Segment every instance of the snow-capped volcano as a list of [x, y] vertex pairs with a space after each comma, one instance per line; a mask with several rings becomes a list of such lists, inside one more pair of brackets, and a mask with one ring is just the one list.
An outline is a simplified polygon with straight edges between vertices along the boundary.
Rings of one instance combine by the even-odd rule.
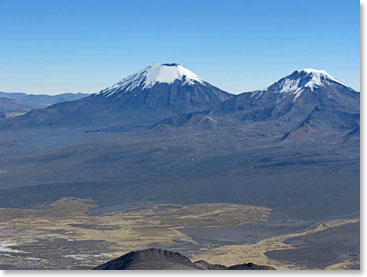
[[194, 73], [180, 64], [170, 63], [172, 64], [162, 64], [156, 63], [146, 67], [138, 72], [127, 77], [116, 83], [116, 84], [100, 92], [106, 96], [110, 96], [119, 91], [131, 91], [137, 89], [143, 90], [144, 89], [148, 89], [153, 87], [157, 84], [172, 84], [177, 81], [182, 86], [188, 85], [192, 86], [196, 84], [207, 86], [207, 83], [202, 80]]
[[326, 85], [330, 85], [334, 83], [344, 85], [331, 75], [324, 70], [320, 70], [308, 68], [294, 71], [293, 73], [281, 79], [264, 90], [256, 91], [253, 95], [258, 97], [266, 91], [271, 91], [275, 93], [294, 94], [294, 101], [301, 95], [304, 90], [308, 89], [313, 92], [315, 90], [321, 87]]
[[112, 86], [79, 101], [67, 102], [58, 105], [54, 105], [42, 110], [27, 115], [28, 119], [42, 125], [63, 125], [103, 127], [110, 126], [136, 126], [145, 125], [157, 122], [165, 118], [179, 114], [201, 111], [204, 111], [217, 106], [234, 95], [232, 95], [202, 80], [193, 72], [178, 64], [154, 64], [144, 68], [138, 72], [129, 76]]
[[196, 74], [179, 64], [172, 63], [170, 64], [153, 64], [144, 68], [136, 73], [129, 76], [116, 83], [116, 84], [103, 90], [94, 96], [97, 98], [110, 99], [114, 102], [124, 106], [124, 110], [130, 110], [134, 113], [142, 113], [143, 110], [158, 113], [162, 117], [166, 112], [172, 114], [199, 111], [209, 109], [230, 98], [232, 95], [223, 91], [199, 78]]
[[232, 98], [224, 102], [218, 110], [218, 113], [224, 113], [233, 115], [237, 118], [243, 120], [257, 121], [274, 120], [282, 119], [289, 124], [292, 122], [302, 124], [299, 122], [310, 122], [311, 118], [320, 123], [314, 123], [314, 126], [320, 126], [326, 122], [330, 125], [336, 125], [342, 129], [345, 128], [339, 126], [353, 126], [358, 119], [359, 113], [359, 93], [344, 85], [331, 75], [322, 70], [308, 69], [296, 70], [291, 74], [286, 76], [265, 89], [252, 92], [247, 92]]

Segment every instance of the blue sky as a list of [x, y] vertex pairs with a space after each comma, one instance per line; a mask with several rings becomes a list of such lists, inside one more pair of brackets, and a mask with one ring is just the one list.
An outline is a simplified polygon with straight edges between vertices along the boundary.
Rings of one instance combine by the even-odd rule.
[[237, 93], [263, 88], [296, 69], [305, 68], [323, 69], [347, 85], [359, 90], [360, 74], [359, 0], [236, 0], [218, 1], [212, 0], [180, 1], [156, 0], [152, 1], [142, 0], [127, 1], [121, 0], [42, 0], [23, 1], [17, 0], [0, 0], [0, 91], [20, 91], [33, 93], [96, 92], [152, 63], [179, 63], [193, 71], [203, 79], [229, 92]]

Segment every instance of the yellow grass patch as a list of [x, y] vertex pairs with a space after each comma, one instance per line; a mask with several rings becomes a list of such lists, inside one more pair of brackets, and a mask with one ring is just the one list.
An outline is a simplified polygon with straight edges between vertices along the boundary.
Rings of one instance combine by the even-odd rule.
[[285, 240], [290, 238], [307, 235], [326, 230], [329, 228], [338, 227], [348, 223], [355, 223], [359, 221], [359, 219], [346, 219], [344, 220], [333, 220], [320, 224], [313, 229], [303, 232], [284, 235], [266, 239], [253, 244], [241, 245], [229, 245], [211, 249], [200, 253], [193, 258], [196, 260], [205, 260], [210, 263], [214, 263], [223, 264], [228, 266], [233, 264], [247, 262], [252, 262], [259, 265], [265, 265], [273, 267], [277, 269], [307, 269], [290, 263], [282, 263], [268, 258], [265, 254], [266, 252], [274, 250], [283, 250], [296, 248], [293, 245], [284, 243]]

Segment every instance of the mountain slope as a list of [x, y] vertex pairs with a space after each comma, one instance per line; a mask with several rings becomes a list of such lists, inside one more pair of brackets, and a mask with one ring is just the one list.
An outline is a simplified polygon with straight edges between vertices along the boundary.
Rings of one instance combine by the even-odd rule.
[[206, 110], [215, 107], [232, 96], [232, 95], [219, 89], [204, 81], [191, 71], [178, 64], [153, 64], [130, 76], [110, 87], [103, 90], [99, 93], [80, 100], [56, 104], [41, 111], [32, 112], [11, 124], [21, 126], [93, 126], [97, 126], [136, 125], [152, 123], [177, 114]]

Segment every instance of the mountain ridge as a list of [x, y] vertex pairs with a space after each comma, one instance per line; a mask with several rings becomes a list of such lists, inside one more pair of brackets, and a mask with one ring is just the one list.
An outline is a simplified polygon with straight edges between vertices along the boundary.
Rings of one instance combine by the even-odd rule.
[[20, 92], [4, 92], [0, 91], [0, 97], [12, 99], [17, 100], [21, 102], [29, 104], [45, 105], [52, 105], [56, 103], [77, 100], [88, 96], [91, 94], [85, 93], [65, 93], [53, 95], [43, 94], [32, 94]]

